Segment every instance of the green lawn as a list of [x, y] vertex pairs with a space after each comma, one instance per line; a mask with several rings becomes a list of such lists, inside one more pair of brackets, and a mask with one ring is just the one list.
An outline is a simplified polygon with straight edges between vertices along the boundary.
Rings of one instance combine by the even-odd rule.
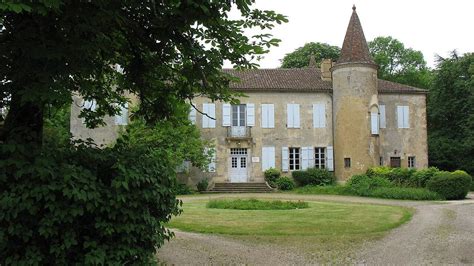
[[392, 206], [361, 204], [338, 203], [309, 201], [309, 208], [289, 210], [246, 210], [214, 209], [206, 208], [207, 200], [197, 200], [184, 203], [183, 208], [183, 214], [172, 219], [168, 226], [185, 231], [234, 235], [265, 236], [329, 236], [334, 237], [356, 235], [366, 236], [383, 232], [402, 224], [411, 218], [412, 212], [407, 208]]

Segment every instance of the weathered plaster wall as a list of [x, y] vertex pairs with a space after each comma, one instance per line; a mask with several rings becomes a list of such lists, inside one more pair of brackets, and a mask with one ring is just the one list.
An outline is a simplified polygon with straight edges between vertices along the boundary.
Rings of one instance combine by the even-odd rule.
[[[335, 66], [333, 72], [333, 90], [334, 106], [333, 110], [334, 116], [334, 152], [335, 174], [339, 181], [344, 181], [354, 174], [364, 173], [370, 167], [376, 165], [379, 157], [379, 137], [371, 134], [370, 123], [370, 110], [372, 106], [378, 106], [377, 77], [377, 72], [375, 68], [367, 66], [354, 64]], [[344, 158], [351, 158], [351, 167], [344, 167]]]
[[[381, 130], [381, 150], [380, 155], [384, 160], [384, 165], [390, 166], [390, 157], [401, 157], [401, 167], [408, 167], [408, 156], [415, 156], [416, 168], [423, 168], [428, 167], [427, 123], [426, 116], [426, 94], [380, 94], [379, 97], [380, 104], [385, 104], [386, 108], [386, 128]], [[409, 106], [409, 124], [410, 128], [398, 128], [397, 123], [397, 106]]]
[[[214, 140], [217, 152], [216, 173], [202, 173], [196, 169], [191, 169], [190, 173], [181, 177], [181, 180], [191, 184], [195, 184], [204, 177], [211, 178], [215, 182], [224, 182], [229, 181], [230, 153], [230, 148], [249, 148], [248, 174], [250, 182], [261, 182], [264, 180], [261, 162], [262, 157], [262, 147], [267, 146], [275, 147], [275, 168], [281, 169], [281, 159], [282, 147], [323, 147], [332, 146], [332, 119], [331, 115], [332, 103], [330, 94], [326, 93], [309, 93], [269, 92], [246, 92], [247, 97], [240, 98], [241, 104], [251, 103], [255, 104], [255, 125], [251, 130], [252, 138], [252, 142], [240, 141], [226, 141], [227, 132], [227, 128], [222, 126], [222, 102], [216, 102], [216, 128], [202, 128], [202, 115], [197, 114], [196, 123], [201, 132], [202, 137], [206, 139]], [[286, 105], [289, 103], [295, 103], [300, 104], [300, 128], [287, 128], [287, 116]], [[261, 104], [274, 104], [275, 128], [261, 128]], [[326, 128], [313, 128], [313, 104], [324, 103], [326, 107]], [[192, 102], [201, 109], [203, 103], [211, 103], [207, 98], [197, 98]], [[251, 157], [260, 157], [260, 162], [256, 163], [251, 163]], [[290, 173], [283, 173], [283, 175], [290, 175]]]

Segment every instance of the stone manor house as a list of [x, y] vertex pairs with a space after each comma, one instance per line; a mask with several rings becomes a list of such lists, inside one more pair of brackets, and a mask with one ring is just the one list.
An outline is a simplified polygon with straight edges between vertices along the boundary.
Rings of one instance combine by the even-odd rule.
[[[339, 58], [336, 62], [324, 59], [319, 69], [313, 65], [300, 69], [260, 69], [239, 71], [228, 68], [224, 71], [240, 78], [240, 82], [230, 84], [231, 89], [244, 93], [249, 97], [241, 97], [239, 105], [211, 101], [206, 98], [195, 98], [193, 104], [214, 120], [191, 109], [190, 119], [200, 129], [202, 137], [214, 141], [215, 147], [214, 157], [206, 172], [191, 167], [179, 177], [186, 183], [195, 183], [206, 177], [215, 183], [226, 182], [264, 182], [263, 172], [271, 167], [279, 169], [284, 175], [310, 167], [324, 168], [333, 172], [339, 181], [344, 181], [354, 174], [365, 172], [368, 167], [383, 165], [397, 167], [423, 168], [428, 166], [426, 107], [426, 90], [378, 79], [377, 66], [371, 57], [358, 16], [354, 6]], [[112, 142], [116, 137], [118, 125], [127, 124], [128, 112], [124, 109], [123, 115], [106, 119], [107, 126], [92, 130], [86, 128], [77, 116], [81, 110], [73, 104], [71, 119], [71, 131], [74, 137], [95, 139], [97, 143]]]

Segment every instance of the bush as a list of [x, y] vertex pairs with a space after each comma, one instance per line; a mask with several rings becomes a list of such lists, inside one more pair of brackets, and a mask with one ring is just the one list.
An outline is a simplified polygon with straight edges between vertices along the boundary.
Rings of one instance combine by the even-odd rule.
[[426, 185], [427, 181], [431, 179], [434, 175], [438, 173], [440, 171], [435, 167], [428, 167], [430, 168], [422, 169], [418, 170], [412, 174], [408, 181], [406, 185], [408, 186], [415, 187], [422, 187], [420, 188], [426, 187]]
[[412, 176], [416, 171], [415, 169], [401, 168], [378, 167], [372, 167], [374, 168], [369, 168], [366, 173], [368, 177], [380, 177], [385, 178], [389, 180], [394, 184], [398, 186], [407, 186], [410, 184], [410, 180]]
[[209, 183], [207, 178], [204, 179], [198, 182], [196, 186], [197, 186], [197, 190], [200, 192], [206, 191], [208, 189]]
[[348, 186], [334, 185], [330, 185], [328, 186], [306, 186], [298, 188], [295, 189], [294, 192], [300, 194], [314, 194], [335, 195], [353, 195]]
[[283, 201], [277, 200], [269, 201], [253, 199], [239, 199], [235, 200], [221, 199], [214, 200], [210, 200], [205, 207], [210, 208], [225, 209], [248, 210], [280, 210], [297, 209], [308, 208], [309, 206], [307, 202], [299, 201]]
[[190, 187], [185, 184], [180, 184], [182, 183], [176, 185], [175, 190], [174, 190], [176, 195], [187, 195], [194, 194], [194, 192]]
[[427, 183], [427, 187], [428, 189], [437, 193], [449, 200], [458, 199], [464, 199], [469, 191], [471, 185], [472, 179], [470, 175], [463, 171], [458, 170], [451, 173], [442, 171], [433, 176]]
[[322, 186], [327, 185], [331, 185], [335, 183], [335, 179], [333, 174], [329, 172], [325, 169], [313, 168], [308, 168], [307, 170], [299, 171], [295, 171], [291, 174], [293, 178], [299, 186], [314, 185], [318, 185]]
[[366, 171], [366, 175], [370, 177], [381, 176], [379, 177], [384, 177], [388, 179], [388, 174], [391, 172], [392, 168], [384, 166], [380, 166], [378, 167], [374, 167], [370, 168]]
[[348, 180], [347, 185], [352, 192], [357, 195], [362, 196], [370, 196], [371, 192], [376, 188], [383, 187], [393, 187], [393, 183], [392, 183], [387, 179], [383, 177], [376, 176], [372, 177], [365, 175], [354, 175]]
[[281, 175], [280, 171], [274, 168], [268, 168], [264, 173], [265, 180], [270, 186], [275, 187], [276, 187], [276, 181], [280, 176]]
[[[199, 133], [196, 128], [185, 127], [167, 122], [159, 122], [153, 130], [130, 124], [125, 136], [119, 139], [115, 146], [100, 149], [89, 142], [68, 143], [54, 147], [47, 145], [39, 147], [24, 146], [12, 143], [1, 143], [0, 148], [0, 265], [120, 265], [124, 264], [147, 265], [156, 262], [156, 250], [174, 235], [163, 226], [175, 215], [180, 214], [180, 201], [175, 198], [176, 176], [175, 168], [185, 159], [194, 157], [187, 152], [192, 150], [196, 156], [202, 156], [203, 152], [199, 147]], [[192, 148], [188, 147], [192, 143], [197, 144]]]
[[371, 191], [369, 195], [371, 197], [383, 198], [390, 199], [415, 200], [440, 200], [444, 198], [435, 192], [429, 190], [424, 188], [416, 188], [394, 187], [378, 187]]
[[279, 178], [275, 182], [278, 188], [278, 189], [283, 190], [290, 190], [294, 189], [295, 185], [292, 179], [291, 179], [288, 177], [284, 176]]

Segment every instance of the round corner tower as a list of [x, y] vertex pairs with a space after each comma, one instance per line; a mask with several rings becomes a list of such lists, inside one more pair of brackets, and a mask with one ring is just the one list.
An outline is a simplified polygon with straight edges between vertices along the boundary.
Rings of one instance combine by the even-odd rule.
[[[378, 165], [379, 159], [378, 108], [378, 101], [377, 66], [371, 58], [362, 27], [354, 6], [343, 44], [340, 57], [332, 68], [333, 88], [334, 149], [335, 175], [339, 181], [346, 181], [351, 175], [364, 173], [370, 167]], [[374, 122], [372, 114], [376, 114], [377, 132], [373, 131]]]

